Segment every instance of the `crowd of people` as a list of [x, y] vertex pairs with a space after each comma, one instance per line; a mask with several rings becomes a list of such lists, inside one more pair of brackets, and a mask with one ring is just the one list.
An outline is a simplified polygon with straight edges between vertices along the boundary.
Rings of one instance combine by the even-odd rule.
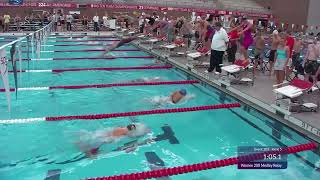
[[[257, 73], [258, 66], [262, 67], [264, 58], [268, 61], [269, 76], [275, 75], [275, 84], [281, 84], [290, 77], [294, 69], [297, 70], [296, 74], [304, 75], [305, 79], [309, 80], [316, 83], [320, 75], [319, 62], [317, 62], [320, 56], [320, 32], [316, 35], [310, 33], [306, 35], [301, 32], [293, 32], [284, 28], [280, 28], [271, 23], [263, 25], [250, 21], [248, 17], [244, 16], [235, 18], [227, 24], [222, 18], [211, 15], [206, 17], [199, 16], [194, 20], [183, 17], [175, 19], [165, 16], [161, 18], [155, 13], [151, 15], [143, 14], [139, 17], [139, 29], [140, 33], [151, 34], [158, 37], [164, 37], [168, 43], [172, 43], [175, 38], [179, 37], [183, 38], [187, 47], [191, 49], [203, 48], [211, 52], [210, 61], [210, 66], [206, 72], [209, 73], [215, 70], [217, 74], [221, 73], [221, 65], [225, 56], [231, 64], [237, 59], [243, 60], [243, 64], [250, 63], [254, 64], [254, 73]], [[194, 47], [190, 47], [192, 39], [196, 42]]]

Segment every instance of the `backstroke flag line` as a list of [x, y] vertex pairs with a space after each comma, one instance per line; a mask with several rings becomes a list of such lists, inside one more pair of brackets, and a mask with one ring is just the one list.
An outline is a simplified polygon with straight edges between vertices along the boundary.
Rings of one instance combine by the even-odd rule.
[[5, 49], [1, 49], [0, 52], [0, 69], [3, 82], [3, 84], [5, 89], [7, 100], [8, 106], [8, 110], [10, 113], [11, 109], [10, 92], [8, 77], [7, 58], [6, 60], [6, 51]]
[[[16, 43], [15, 43], [13, 44], [12, 45], [12, 46], [10, 50], [11, 60], [13, 71], [14, 74], [15, 88], [18, 89], [18, 85], [17, 72], [16, 53]], [[17, 97], [17, 92], [19, 91], [16, 91], [16, 99]]]
[[[22, 55], [21, 48], [21, 44], [19, 41], [17, 44], [18, 55], [19, 61], [19, 69], [20, 71], [18, 72], [22, 72]], [[18, 75], [20, 76], [20, 83], [21, 81], [22, 74]]]

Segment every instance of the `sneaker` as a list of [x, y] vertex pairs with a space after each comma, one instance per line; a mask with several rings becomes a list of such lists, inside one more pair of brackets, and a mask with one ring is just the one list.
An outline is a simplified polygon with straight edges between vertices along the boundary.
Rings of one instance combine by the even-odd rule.
[[207, 71], [206, 69], [205, 73], [209, 73], [208, 69]]
[[220, 73], [219, 72], [215, 72], [216, 75], [220, 75]]

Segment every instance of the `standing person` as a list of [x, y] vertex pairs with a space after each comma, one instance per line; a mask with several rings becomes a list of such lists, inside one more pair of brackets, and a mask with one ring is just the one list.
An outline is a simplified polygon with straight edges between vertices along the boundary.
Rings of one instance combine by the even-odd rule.
[[0, 13], [0, 32], [3, 32], [4, 28], [4, 20], [2, 16], [1, 15]]
[[18, 31], [22, 30], [20, 28], [21, 17], [20, 19], [19, 15], [16, 15], [15, 19], [14, 20], [17, 27], [17, 31]]
[[287, 64], [286, 71], [286, 79], [288, 80], [289, 77], [292, 71], [291, 66], [292, 68], [292, 58], [294, 45], [295, 41], [293, 36], [292, 38], [291, 32], [287, 32], [286, 39], [286, 46], [290, 47], [289, 48], [289, 63]]
[[290, 50], [288, 46], [286, 46], [286, 43], [284, 37], [281, 37], [279, 40], [279, 44], [276, 51], [275, 58], [274, 69], [276, 77], [276, 83], [277, 85], [281, 85], [285, 79], [285, 69], [289, 60], [289, 56]]
[[65, 22], [66, 16], [62, 13], [61, 12], [60, 18], [61, 30], [64, 31], [65, 31], [66, 28], [65, 25], [66, 27]]
[[310, 80], [310, 75], [311, 77], [313, 82], [316, 82], [316, 78], [315, 76], [318, 69], [319, 65], [317, 62], [317, 60], [319, 57], [319, 50], [317, 45], [317, 41], [315, 38], [314, 41], [310, 44], [308, 46], [307, 50], [307, 54], [305, 55], [304, 64], [305, 71], [306, 75], [305, 76], [305, 80]]
[[272, 39], [271, 45], [271, 49], [269, 57], [270, 71], [269, 75], [271, 76], [274, 64], [276, 54], [279, 43], [281, 38], [280, 39], [279, 32], [276, 30], [274, 30], [272, 34], [271, 40]]
[[10, 17], [11, 19], [10, 15], [6, 14], [3, 16], [4, 22], [4, 32], [8, 32], [9, 31]]
[[67, 25], [67, 31], [71, 31], [72, 29], [72, 23], [74, 19], [72, 15], [70, 14], [69, 13], [66, 17]]
[[[57, 31], [58, 27], [57, 29], [58, 25], [59, 19], [60, 18], [57, 12], [55, 12], [54, 16], [53, 14], [54, 27], [54, 31]], [[27, 19], [27, 16], [26, 17]]]
[[302, 47], [302, 40], [300, 36], [300, 35], [295, 38], [294, 48], [293, 46], [292, 62], [292, 68], [296, 69], [299, 74], [304, 74], [304, 72], [303, 68], [301, 64], [300, 58]]
[[240, 38], [238, 32], [238, 28], [234, 25], [236, 24], [232, 24], [230, 25], [232, 29], [228, 34], [229, 38], [228, 48], [227, 50], [228, 58], [228, 62], [233, 64], [236, 58], [237, 46], [237, 42]]
[[240, 49], [240, 53], [244, 56], [244, 60], [247, 61], [249, 61], [249, 57], [247, 51], [249, 47], [253, 43], [252, 30], [253, 24], [249, 22], [246, 16], [245, 15], [242, 19], [243, 21], [240, 26], [241, 27], [244, 29], [240, 32], [238, 33], [242, 35], [242, 40]]
[[210, 66], [208, 70], [205, 72], [211, 72], [215, 69], [217, 70], [215, 71], [219, 74], [221, 73], [221, 69], [220, 64], [222, 64], [222, 61], [223, 55], [227, 48], [227, 44], [226, 43], [230, 41], [226, 32], [222, 26], [221, 22], [217, 22], [215, 23], [216, 29], [216, 31], [212, 39], [211, 49]]
[[191, 23], [187, 20], [183, 18], [182, 17], [183, 23], [183, 24], [180, 30], [180, 32], [182, 36], [184, 39], [185, 44], [187, 44], [187, 48], [190, 48], [191, 44], [191, 40], [193, 36], [192, 27]]
[[85, 30], [89, 29], [88, 28], [88, 17], [87, 16], [83, 16], [82, 23], [84, 31]]
[[103, 21], [103, 25], [105, 29], [106, 31], [109, 25], [108, 16], [107, 11], [103, 17], [102, 16]]
[[138, 23], [139, 27], [139, 31], [140, 33], [144, 33], [145, 24], [145, 20], [143, 16], [140, 16], [139, 19]]
[[253, 71], [255, 74], [259, 61], [261, 66], [263, 57], [264, 53], [265, 45], [265, 40], [263, 36], [262, 35], [261, 31], [260, 30], [257, 34], [256, 38], [255, 36], [255, 40], [254, 43], [255, 41], [254, 57], [255, 59]]
[[99, 17], [97, 13], [96, 14], [93, 18], [94, 26], [94, 30], [95, 32], [99, 31]]

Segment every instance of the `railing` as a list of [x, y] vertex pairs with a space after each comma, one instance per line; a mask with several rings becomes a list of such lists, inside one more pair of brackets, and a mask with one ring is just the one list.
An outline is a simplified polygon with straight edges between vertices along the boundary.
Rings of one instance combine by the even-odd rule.
[[[14, 73], [14, 77], [15, 87], [18, 88], [17, 69], [16, 61], [19, 61], [20, 72], [21, 71], [22, 63], [22, 54], [21, 47], [27, 47], [27, 59], [29, 60], [35, 57], [40, 58], [41, 45], [46, 41], [46, 37], [49, 36], [52, 31], [53, 25], [53, 21], [44, 27], [34, 32], [30, 33], [25, 36], [13, 41], [1, 46], [0, 49], [0, 70], [2, 78], [3, 85], [6, 93], [9, 113], [11, 109], [10, 103], [11, 105], [10, 91], [8, 75], [9, 70], [8, 69], [8, 63], [11, 62]], [[10, 49], [8, 54], [7, 49]], [[31, 51], [31, 57], [29, 56]]]

